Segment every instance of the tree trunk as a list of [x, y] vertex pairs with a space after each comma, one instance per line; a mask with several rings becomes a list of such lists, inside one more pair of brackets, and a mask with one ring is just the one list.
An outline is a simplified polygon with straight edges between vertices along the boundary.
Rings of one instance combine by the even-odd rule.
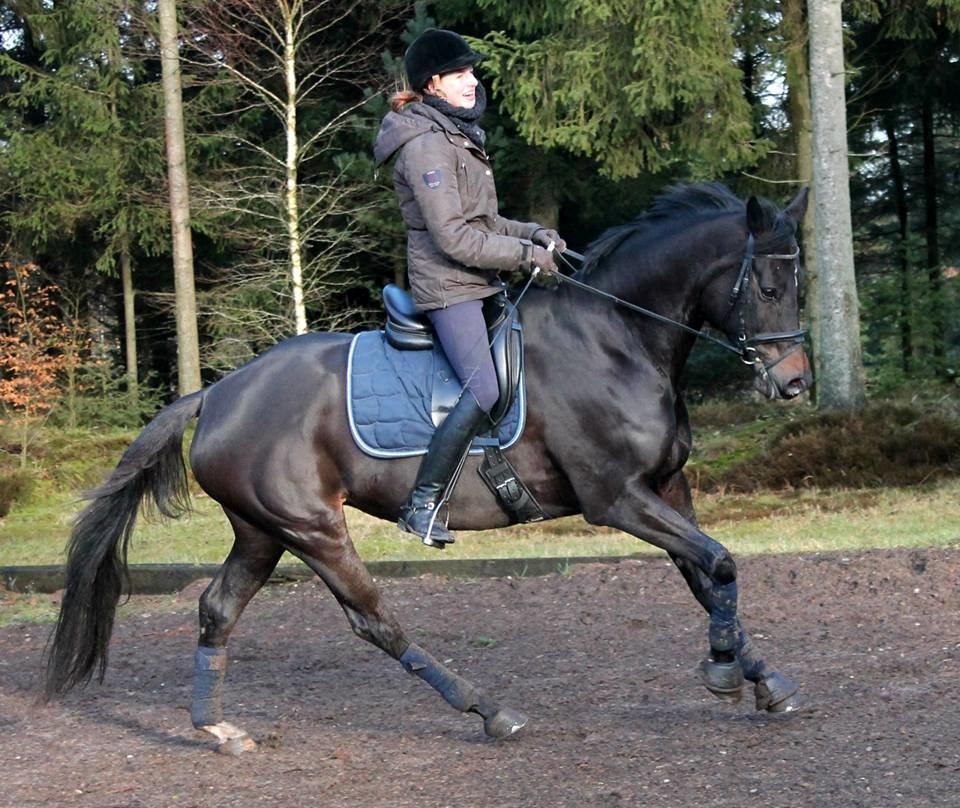
[[294, 310], [295, 327], [297, 335], [307, 333], [307, 324], [304, 297], [302, 261], [302, 251], [299, 216], [298, 191], [298, 158], [299, 146], [297, 134], [297, 96], [296, 51], [294, 36], [294, 10], [286, 9], [284, 14], [285, 32], [285, 45], [284, 56], [286, 91], [286, 204], [289, 254]]
[[[119, 258], [124, 317], [125, 354], [127, 394], [134, 403], [138, 396], [138, 379], [135, 310], [135, 293], [132, 276], [131, 245], [130, 233], [125, 223], [120, 236]], [[114, 89], [109, 104], [112, 120], [119, 131], [120, 125], [116, 93]], [[119, 67], [123, 62], [118, 48], [110, 51], [110, 64]], [[122, 158], [119, 147], [115, 151], [115, 159], [120, 166]]]
[[756, 121], [756, 109], [758, 101], [755, 87], [756, 73], [756, 60], [753, 53], [749, 49], [745, 49], [739, 61], [739, 65], [742, 77], [741, 82], [744, 97], [749, 105]]
[[[801, 183], [811, 187], [813, 175], [813, 130], [808, 52], [807, 22], [805, 12], [805, 0], [785, 0], [782, 7], [786, 55], [789, 117], [795, 140], [796, 158], [796, 176]], [[816, 231], [814, 217], [808, 214], [801, 223], [806, 307], [805, 313], [811, 335], [812, 349], [815, 366], [815, 378], [819, 378], [819, 360], [821, 353], [820, 331], [816, 305], [819, 277], [817, 261]], [[812, 186], [809, 203], [812, 210], [815, 206], [815, 190]]]
[[820, 322], [821, 350], [818, 386], [818, 404], [819, 408], [854, 412], [863, 408], [866, 398], [860, 338], [859, 309], [854, 269], [845, 100], [845, 80], [842, 29], [841, 0], [809, 0], [811, 86], [813, 107], [813, 178], [816, 191], [815, 220], [818, 236], [817, 255], [820, 274], [817, 305]]
[[934, 375], [939, 378], [945, 374], [945, 326], [943, 310], [942, 285], [938, 231], [938, 188], [936, 170], [936, 153], [934, 134], [933, 98], [929, 91], [924, 94], [922, 109], [923, 171], [923, 181], [925, 206], [924, 232], [926, 244], [926, 260], [929, 288], [929, 305]]
[[127, 389], [128, 394], [133, 401], [138, 397], [138, 366], [136, 335], [135, 304], [135, 292], [133, 283], [129, 233], [124, 233], [122, 239], [119, 257], [123, 296], [126, 371]]
[[909, 225], [908, 208], [902, 168], [899, 151], [899, 142], [892, 115], [886, 115], [884, 125], [887, 139], [893, 197], [898, 223], [898, 239], [897, 247], [900, 281], [900, 294], [898, 313], [902, 370], [908, 378], [912, 372], [913, 347], [912, 328], [912, 289], [908, 245]]
[[165, 128], [172, 232], [176, 309], [178, 361], [178, 385], [181, 396], [195, 391], [201, 388], [197, 317], [190, 222], [189, 191], [187, 174], [175, 0], [158, 0]]

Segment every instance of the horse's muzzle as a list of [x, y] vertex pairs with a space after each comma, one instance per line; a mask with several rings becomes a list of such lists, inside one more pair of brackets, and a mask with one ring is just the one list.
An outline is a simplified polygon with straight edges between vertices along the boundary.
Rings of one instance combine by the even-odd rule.
[[756, 389], [770, 399], [792, 399], [811, 387], [813, 380], [813, 375], [808, 357], [801, 344], [793, 343], [788, 345], [776, 345], [766, 346], [762, 349], [754, 366], [756, 370], [755, 383]]

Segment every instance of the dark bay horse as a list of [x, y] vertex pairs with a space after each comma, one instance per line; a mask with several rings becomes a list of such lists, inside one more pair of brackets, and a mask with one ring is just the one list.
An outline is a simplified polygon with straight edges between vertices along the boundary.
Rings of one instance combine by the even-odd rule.
[[[352, 441], [347, 420], [344, 382], [350, 335], [316, 333], [287, 340], [209, 387], [169, 405], [142, 431], [76, 522], [69, 545], [66, 591], [47, 659], [46, 696], [51, 698], [104, 673], [115, 611], [126, 570], [126, 549], [141, 501], [152, 499], [163, 513], [176, 516], [186, 505], [187, 488], [181, 441], [189, 421], [199, 418], [189, 457], [199, 485], [222, 506], [235, 532], [234, 547], [200, 600], [191, 721], [234, 751], [255, 746], [243, 730], [223, 720], [221, 701], [229, 636], [246, 604], [266, 582], [286, 549], [307, 564], [331, 589], [356, 634], [379, 647], [433, 687], [456, 709], [481, 715], [488, 735], [504, 738], [520, 729], [527, 719], [451, 671], [410, 640], [384, 603], [346, 531], [344, 504], [394, 522], [416, 472], [419, 458], [383, 460], [364, 455]], [[765, 663], [738, 619], [736, 565], [725, 548], [698, 528], [683, 468], [691, 447], [690, 426], [677, 383], [696, 336], [565, 284], [556, 289], [531, 289], [522, 301], [526, 350], [527, 425], [521, 440], [507, 455], [550, 518], [581, 513], [589, 523], [620, 529], [666, 550], [709, 617], [709, 654], [700, 667], [704, 685], [721, 697], [738, 698], [744, 678], [754, 683], [758, 710], [789, 711], [799, 704], [794, 683]], [[770, 397], [794, 397], [811, 384], [810, 365], [799, 343], [797, 225], [807, 208], [805, 189], [783, 210], [753, 197], [744, 205], [722, 185], [679, 186], [663, 196], [637, 221], [611, 230], [592, 245], [576, 279], [696, 329], [709, 322], [742, 348], [745, 360], [755, 367], [757, 388]], [[470, 459], [451, 503], [452, 529], [498, 529], [511, 523], [474, 470], [476, 459]]]

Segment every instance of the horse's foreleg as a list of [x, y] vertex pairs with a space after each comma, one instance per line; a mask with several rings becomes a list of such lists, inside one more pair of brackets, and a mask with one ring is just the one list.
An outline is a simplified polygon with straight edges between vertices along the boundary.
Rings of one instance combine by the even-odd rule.
[[[612, 503], [584, 508], [584, 514], [588, 521], [621, 529], [666, 550], [671, 556], [682, 559], [700, 573], [709, 583], [709, 597], [701, 600], [709, 614], [709, 657], [700, 665], [705, 686], [721, 698], [738, 699], [743, 680], [742, 670], [737, 658], [737, 645], [739, 634], [737, 579], [736, 565], [726, 548], [703, 532], [692, 522], [670, 507], [641, 480], [635, 478], [627, 481], [621, 493]], [[598, 491], [590, 498], [598, 503], [602, 501]]]
[[484, 719], [484, 730], [490, 737], [505, 738], [519, 731], [527, 722], [526, 716], [509, 708], [503, 707], [482, 690], [450, 670], [421, 647], [408, 641], [400, 625], [383, 604], [379, 591], [348, 536], [341, 515], [335, 530], [318, 537], [300, 536], [292, 545], [293, 551], [324, 580], [342, 607], [355, 634], [380, 648], [403, 665], [408, 672], [417, 676], [435, 688], [451, 706], [460, 711], [478, 714]]
[[[772, 712], [784, 712], [799, 708], [798, 688], [793, 681], [767, 664], [738, 618], [736, 654], [746, 680], [753, 682], [757, 709]], [[660, 485], [658, 492], [663, 501], [695, 525], [697, 521], [688, 482], [683, 472], [679, 470]], [[709, 614], [713, 607], [712, 583], [703, 571], [686, 559], [674, 553], [669, 553], [671, 558], [680, 571], [694, 596]]]
[[199, 610], [200, 632], [194, 663], [194, 680], [191, 719], [194, 727], [213, 735], [218, 741], [220, 751], [234, 754], [255, 749], [256, 745], [246, 732], [223, 719], [222, 690], [227, 664], [227, 644], [229, 636], [247, 603], [269, 578], [282, 554], [283, 548], [276, 540], [233, 514], [227, 513], [235, 532], [235, 543], [228, 557], [200, 599]]
[[[736, 623], [737, 629], [736, 655], [746, 680], [754, 683], [756, 709], [771, 712], [787, 712], [799, 709], [801, 703], [797, 686], [790, 678], [776, 670], [763, 659], [758, 649], [738, 618]], [[709, 614], [713, 605], [712, 583], [703, 573], [688, 561], [674, 554], [669, 555], [679, 569], [695, 597]]]

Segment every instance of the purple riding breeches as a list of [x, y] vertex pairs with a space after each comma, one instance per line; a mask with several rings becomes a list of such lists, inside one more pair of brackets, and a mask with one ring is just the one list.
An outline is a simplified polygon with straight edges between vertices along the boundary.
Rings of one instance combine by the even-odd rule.
[[483, 313], [483, 301], [475, 300], [454, 304], [446, 308], [431, 310], [426, 312], [440, 341], [441, 346], [463, 386], [471, 392], [482, 410], [489, 413], [499, 398], [499, 389], [491, 353], [488, 343], [487, 325]]

